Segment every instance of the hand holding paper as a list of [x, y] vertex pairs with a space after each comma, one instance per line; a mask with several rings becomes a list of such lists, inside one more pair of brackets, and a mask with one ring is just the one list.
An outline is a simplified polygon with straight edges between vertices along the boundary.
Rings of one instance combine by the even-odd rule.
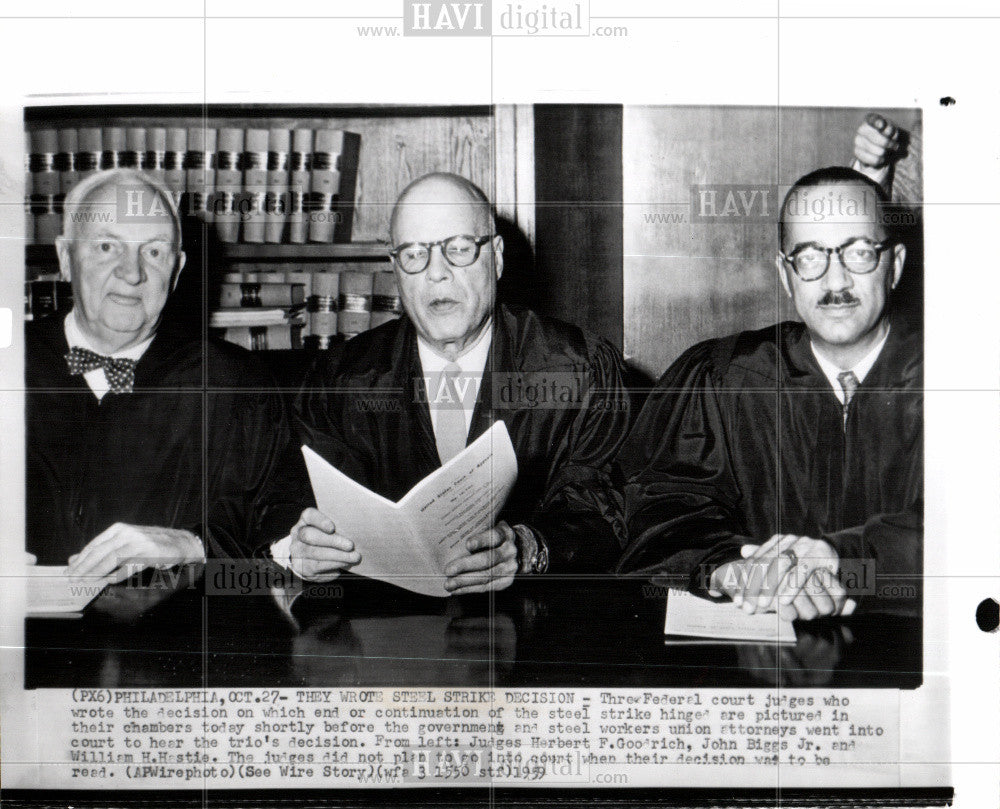
[[448, 564], [444, 571], [448, 578], [443, 586], [453, 595], [504, 589], [510, 585], [517, 570], [516, 533], [506, 522], [501, 521], [493, 528], [470, 537], [465, 543], [469, 556], [462, 556]]
[[[422, 594], [443, 597], [459, 592], [471, 592], [508, 586], [513, 572], [513, 531], [495, 521], [517, 477], [517, 462], [506, 426], [501, 420], [437, 471], [427, 476], [396, 504], [353, 481], [307, 447], [302, 448], [319, 512], [299, 531], [301, 542], [292, 549], [293, 570], [308, 556], [310, 571], [324, 576], [349, 565], [353, 573], [385, 581]], [[320, 560], [317, 548], [327, 547], [326, 560]], [[333, 524], [334, 531], [323, 530]]]
[[308, 508], [302, 514], [298, 523], [291, 530], [290, 562], [294, 572], [304, 580], [319, 582], [333, 580], [343, 570], [360, 563], [361, 557], [350, 538], [337, 532], [336, 525], [332, 519], [315, 508]]

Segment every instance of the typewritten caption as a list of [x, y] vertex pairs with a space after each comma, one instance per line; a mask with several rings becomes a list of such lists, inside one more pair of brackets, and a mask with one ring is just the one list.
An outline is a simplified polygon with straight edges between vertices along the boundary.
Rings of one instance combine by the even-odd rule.
[[126, 788], [223, 786], [237, 780], [246, 785], [373, 787], [495, 783], [538, 786], [630, 786], [661, 783], [694, 768], [751, 776], [760, 783], [771, 783], [780, 770], [782, 783], [814, 783], [845, 768], [863, 767], [890, 780], [899, 760], [898, 702], [893, 692], [799, 690], [556, 690], [352, 688], [348, 689], [136, 690], [78, 689], [45, 696], [67, 698], [57, 717], [48, 709], [53, 731], [44, 746], [45, 767], [56, 767], [62, 780], [75, 787]]

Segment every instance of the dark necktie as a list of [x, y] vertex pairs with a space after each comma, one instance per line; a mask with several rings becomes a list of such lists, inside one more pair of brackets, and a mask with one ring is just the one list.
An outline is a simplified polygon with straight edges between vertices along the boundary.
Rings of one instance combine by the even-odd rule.
[[860, 384], [859, 381], [853, 371], [843, 371], [837, 377], [844, 393], [843, 414], [845, 422], [848, 414], [848, 407], [852, 399]]
[[468, 432], [466, 425], [463, 398], [455, 382], [462, 372], [457, 363], [448, 363], [440, 374], [436, 397], [437, 401], [431, 403], [437, 412], [435, 438], [439, 456], [442, 464], [445, 464], [465, 448]]
[[132, 359], [104, 356], [84, 348], [73, 346], [65, 356], [71, 376], [82, 375], [99, 368], [103, 368], [111, 393], [132, 393], [134, 384], [134, 370], [137, 362]]

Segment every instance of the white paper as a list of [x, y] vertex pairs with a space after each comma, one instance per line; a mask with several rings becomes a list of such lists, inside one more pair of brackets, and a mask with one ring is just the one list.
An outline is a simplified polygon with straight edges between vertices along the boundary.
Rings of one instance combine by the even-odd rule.
[[66, 574], [67, 566], [41, 566], [29, 565], [24, 568], [24, 574], [29, 580], [27, 586], [27, 612], [34, 615], [73, 613], [79, 612], [103, 590], [109, 582], [107, 578], [101, 577], [69, 578]]
[[794, 627], [790, 621], [781, 619], [774, 613], [747, 614], [731, 602], [716, 602], [701, 598], [682, 590], [669, 589], [664, 633], [668, 638], [672, 636], [754, 643], [794, 643], [796, 639]]
[[352, 480], [307, 447], [302, 448], [318, 508], [335, 522], [337, 532], [351, 538], [363, 561], [350, 569], [354, 573], [387, 582], [426, 595], [446, 597], [444, 568], [453, 560], [467, 553], [462, 540], [492, 527], [517, 477], [517, 462], [506, 425], [498, 420], [490, 429], [445, 465], [422, 480], [396, 504]]

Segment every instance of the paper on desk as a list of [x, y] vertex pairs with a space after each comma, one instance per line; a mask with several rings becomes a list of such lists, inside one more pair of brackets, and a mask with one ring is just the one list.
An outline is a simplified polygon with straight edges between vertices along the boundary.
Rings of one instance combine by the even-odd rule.
[[318, 508], [333, 519], [337, 531], [351, 538], [363, 561], [350, 569], [354, 573], [387, 582], [426, 595], [446, 597], [444, 568], [453, 560], [467, 553], [462, 540], [492, 527], [517, 477], [517, 462], [506, 425], [498, 420], [490, 429], [444, 466], [427, 476], [396, 504], [353, 481], [306, 446], [302, 448]]
[[110, 583], [107, 577], [70, 578], [66, 574], [67, 566], [47, 566], [29, 565], [24, 567], [24, 574], [27, 578], [27, 613], [36, 615], [45, 614], [74, 613], [79, 612]]
[[668, 594], [664, 633], [668, 638], [679, 637], [753, 643], [794, 643], [796, 639], [794, 627], [790, 621], [781, 619], [774, 613], [747, 614], [731, 602], [716, 602], [701, 598], [686, 591], [670, 588]]

